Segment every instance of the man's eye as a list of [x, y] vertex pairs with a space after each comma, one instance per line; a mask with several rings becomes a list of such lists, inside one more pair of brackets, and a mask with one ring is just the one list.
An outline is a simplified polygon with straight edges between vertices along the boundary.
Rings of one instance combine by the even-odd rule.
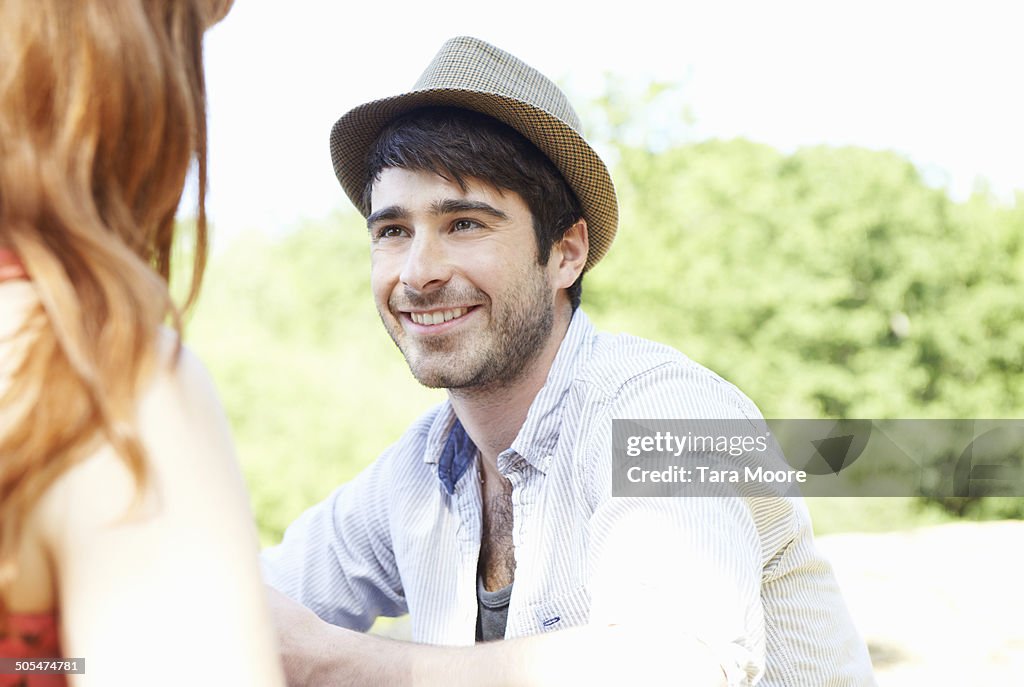
[[453, 223], [453, 229], [456, 231], [468, 231], [477, 228], [481, 225], [474, 220], [462, 219], [463, 220], [458, 220]]
[[401, 227], [392, 225], [383, 227], [376, 232], [376, 238], [397, 238], [405, 235], [405, 230]]

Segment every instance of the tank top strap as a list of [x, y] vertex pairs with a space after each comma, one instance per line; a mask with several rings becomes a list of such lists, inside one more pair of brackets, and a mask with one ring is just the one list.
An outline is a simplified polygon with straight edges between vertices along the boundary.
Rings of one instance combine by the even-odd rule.
[[13, 250], [5, 248], [0, 248], [0, 282], [12, 280], [29, 279], [23, 264], [19, 257]]

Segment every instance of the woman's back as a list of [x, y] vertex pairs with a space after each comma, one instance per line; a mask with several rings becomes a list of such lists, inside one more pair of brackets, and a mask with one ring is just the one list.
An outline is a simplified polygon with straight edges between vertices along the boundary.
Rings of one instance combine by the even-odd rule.
[[[7, 639], [0, 643], [0, 656], [13, 649], [18, 657], [43, 644], [60, 652], [45, 656], [84, 657], [88, 667], [86, 674], [69, 676], [70, 684], [137, 685], [143, 672], [145, 685], [178, 684], [187, 678], [193, 684], [281, 685], [275, 642], [256, 565], [258, 544], [225, 418], [205, 369], [186, 349], [174, 364], [174, 334], [161, 332], [161, 360], [138, 402], [138, 432], [147, 453], [151, 473], [150, 486], [140, 497], [133, 476], [112, 446], [104, 442], [52, 484], [24, 524], [16, 575], [5, 600], [10, 613]], [[13, 323], [31, 321], [41, 305], [30, 281], [0, 282], [0, 393], [6, 384], [7, 370], [22, 354], [32, 331]], [[30, 675], [28, 687], [63, 684], [52, 676]], [[36, 631], [59, 621], [59, 643], [36, 641], [55, 637]]]

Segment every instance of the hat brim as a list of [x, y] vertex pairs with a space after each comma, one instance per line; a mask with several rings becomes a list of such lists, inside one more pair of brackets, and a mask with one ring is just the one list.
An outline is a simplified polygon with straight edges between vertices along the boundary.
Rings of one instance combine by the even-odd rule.
[[492, 117], [512, 127], [538, 147], [557, 167], [580, 201], [589, 232], [589, 250], [585, 271], [597, 263], [609, 249], [617, 228], [618, 212], [615, 191], [610, 175], [602, 160], [578, 133], [558, 118], [545, 111], [518, 100], [497, 94], [463, 89], [438, 88], [422, 90], [378, 100], [356, 107], [338, 119], [332, 128], [330, 146], [335, 174], [352, 203], [367, 217], [370, 209], [363, 204], [364, 190], [369, 179], [367, 160], [369, 149], [389, 122], [408, 111], [427, 106], [450, 106], [473, 110]]

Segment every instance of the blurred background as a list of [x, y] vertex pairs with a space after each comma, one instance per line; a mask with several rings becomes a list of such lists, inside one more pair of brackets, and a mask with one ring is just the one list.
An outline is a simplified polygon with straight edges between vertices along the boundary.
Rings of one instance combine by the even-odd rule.
[[[408, 90], [445, 39], [462, 33], [477, 36], [515, 54], [558, 81], [577, 106], [589, 137], [611, 168], [620, 199], [621, 229], [609, 255], [584, 281], [583, 307], [600, 328], [645, 336], [670, 344], [739, 386], [771, 418], [1024, 418], [1024, 98], [1020, 85], [1024, 46], [1018, 35], [1024, 11], [1011, 2], [773, 2], [659, 3], [641, 0], [610, 6], [524, 1], [505, 6], [463, 2], [436, 4], [245, 0], [208, 36], [207, 60], [210, 107], [210, 209], [215, 246], [202, 297], [187, 323], [186, 340], [209, 365], [227, 406], [264, 544], [276, 543], [290, 520], [358, 472], [442, 394], [418, 386], [378, 321], [369, 291], [366, 227], [333, 178], [326, 139], [335, 119], [356, 104]], [[810, 500], [815, 523], [871, 648], [882, 685], [969, 684], [1018, 676], [1024, 665], [1023, 597], [1009, 577], [1023, 536], [1024, 499], [937, 501], [921, 497]]]

